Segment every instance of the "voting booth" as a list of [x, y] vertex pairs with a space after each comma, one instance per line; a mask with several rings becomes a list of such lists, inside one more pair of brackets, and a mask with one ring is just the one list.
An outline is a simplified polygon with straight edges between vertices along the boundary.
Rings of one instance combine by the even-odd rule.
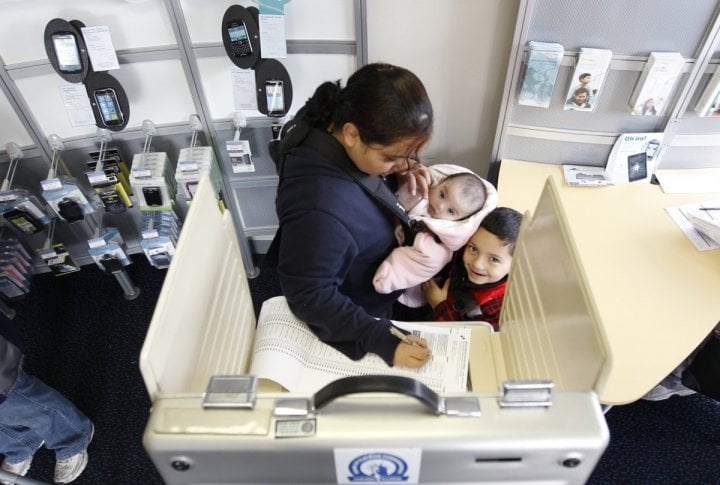
[[584, 280], [581, 262], [576, 260], [554, 185], [549, 181], [532, 218], [523, 220], [499, 331], [480, 325], [472, 327], [468, 392], [440, 395], [412, 379], [386, 376], [363, 376], [337, 380], [314, 394], [288, 393], [277, 385], [248, 377], [255, 327], [253, 306], [230, 213], [220, 210], [209, 180], [203, 180], [195, 196], [156, 307], [140, 357], [141, 371], [153, 404], [144, 437], [144, 447], [167, 484], [231, 484], [400, 482], [446, 484], [493, 483], [585, 483], [608, 444], [609, 434], [596, 393], [602, 388], [608, 354], [590, 290]]

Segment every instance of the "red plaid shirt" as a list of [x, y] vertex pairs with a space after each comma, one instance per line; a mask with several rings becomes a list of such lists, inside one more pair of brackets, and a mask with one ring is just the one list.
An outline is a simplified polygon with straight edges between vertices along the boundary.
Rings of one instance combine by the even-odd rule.
[[507, 283], [507, 276], [494, 284], [476, 285], [469, 282], [462, 268], [456, 264], [450, 274], [451, 283], [447, 299], [436, 306], [433, 310], [431, 319], [439, 321], [484, 321], [491, 324], [498, 331], [499, 319]]

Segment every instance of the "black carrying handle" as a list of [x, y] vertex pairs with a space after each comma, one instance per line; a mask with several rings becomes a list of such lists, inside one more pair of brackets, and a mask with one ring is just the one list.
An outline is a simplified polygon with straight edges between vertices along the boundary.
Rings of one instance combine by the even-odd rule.
[[354, 376], [338, 379], [328, 384], [314, 394], [313, 403], [315, 410], [320, 409], [338, 397], [350, 394], [376, 392], [389, 392], [403, 394], [415, 398], [437, 415], [442, 413], [442, 401], [439, 395], [422, 383], [410, 377], [381, 375], [367, 375], [365, 376]]

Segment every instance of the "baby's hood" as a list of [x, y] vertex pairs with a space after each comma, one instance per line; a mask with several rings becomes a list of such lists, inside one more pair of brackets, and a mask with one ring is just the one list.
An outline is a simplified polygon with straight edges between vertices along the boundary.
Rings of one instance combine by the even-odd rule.
[[[449, 175], [462, 172], [471, 173], [476, 176], [483, 182], [486, 193], [486, 201], [479, 211], [467, 218], [456, 221], [451, 220], [435, 219], [428, 216], [414, 216], [410, 214], [411, 218], [423, 221], [432, 232], [440, 238], [441, 242], [451, 250], [456, 251], [462, 248], [469, 240], [477, 230], [484, 217], [498, 206], [498, 192], [492, 184], [465, 167], [453, 164], [437, 164], [428, 167], [431, 172], [434, 184], [440, 181]], [[427, 204], [426, 200], [422, 203]]]

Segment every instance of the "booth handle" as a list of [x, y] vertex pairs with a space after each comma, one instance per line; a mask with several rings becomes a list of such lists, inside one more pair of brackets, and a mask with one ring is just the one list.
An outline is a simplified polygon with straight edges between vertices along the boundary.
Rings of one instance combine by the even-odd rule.
[[314, 394], [313, 401], [314, 409], [318, 410], [337, 398], [346, 395], [351, 394], [377, 392], [389, 392], [408, 395], [415, 398], [436, 414], [443, 414], [443, 400], [439, 395], [422, 383], [412, 378], [400, 376], [376, 375], [366, 375], [364, 376], [354, 376], [342, 378], [329, 383]]

